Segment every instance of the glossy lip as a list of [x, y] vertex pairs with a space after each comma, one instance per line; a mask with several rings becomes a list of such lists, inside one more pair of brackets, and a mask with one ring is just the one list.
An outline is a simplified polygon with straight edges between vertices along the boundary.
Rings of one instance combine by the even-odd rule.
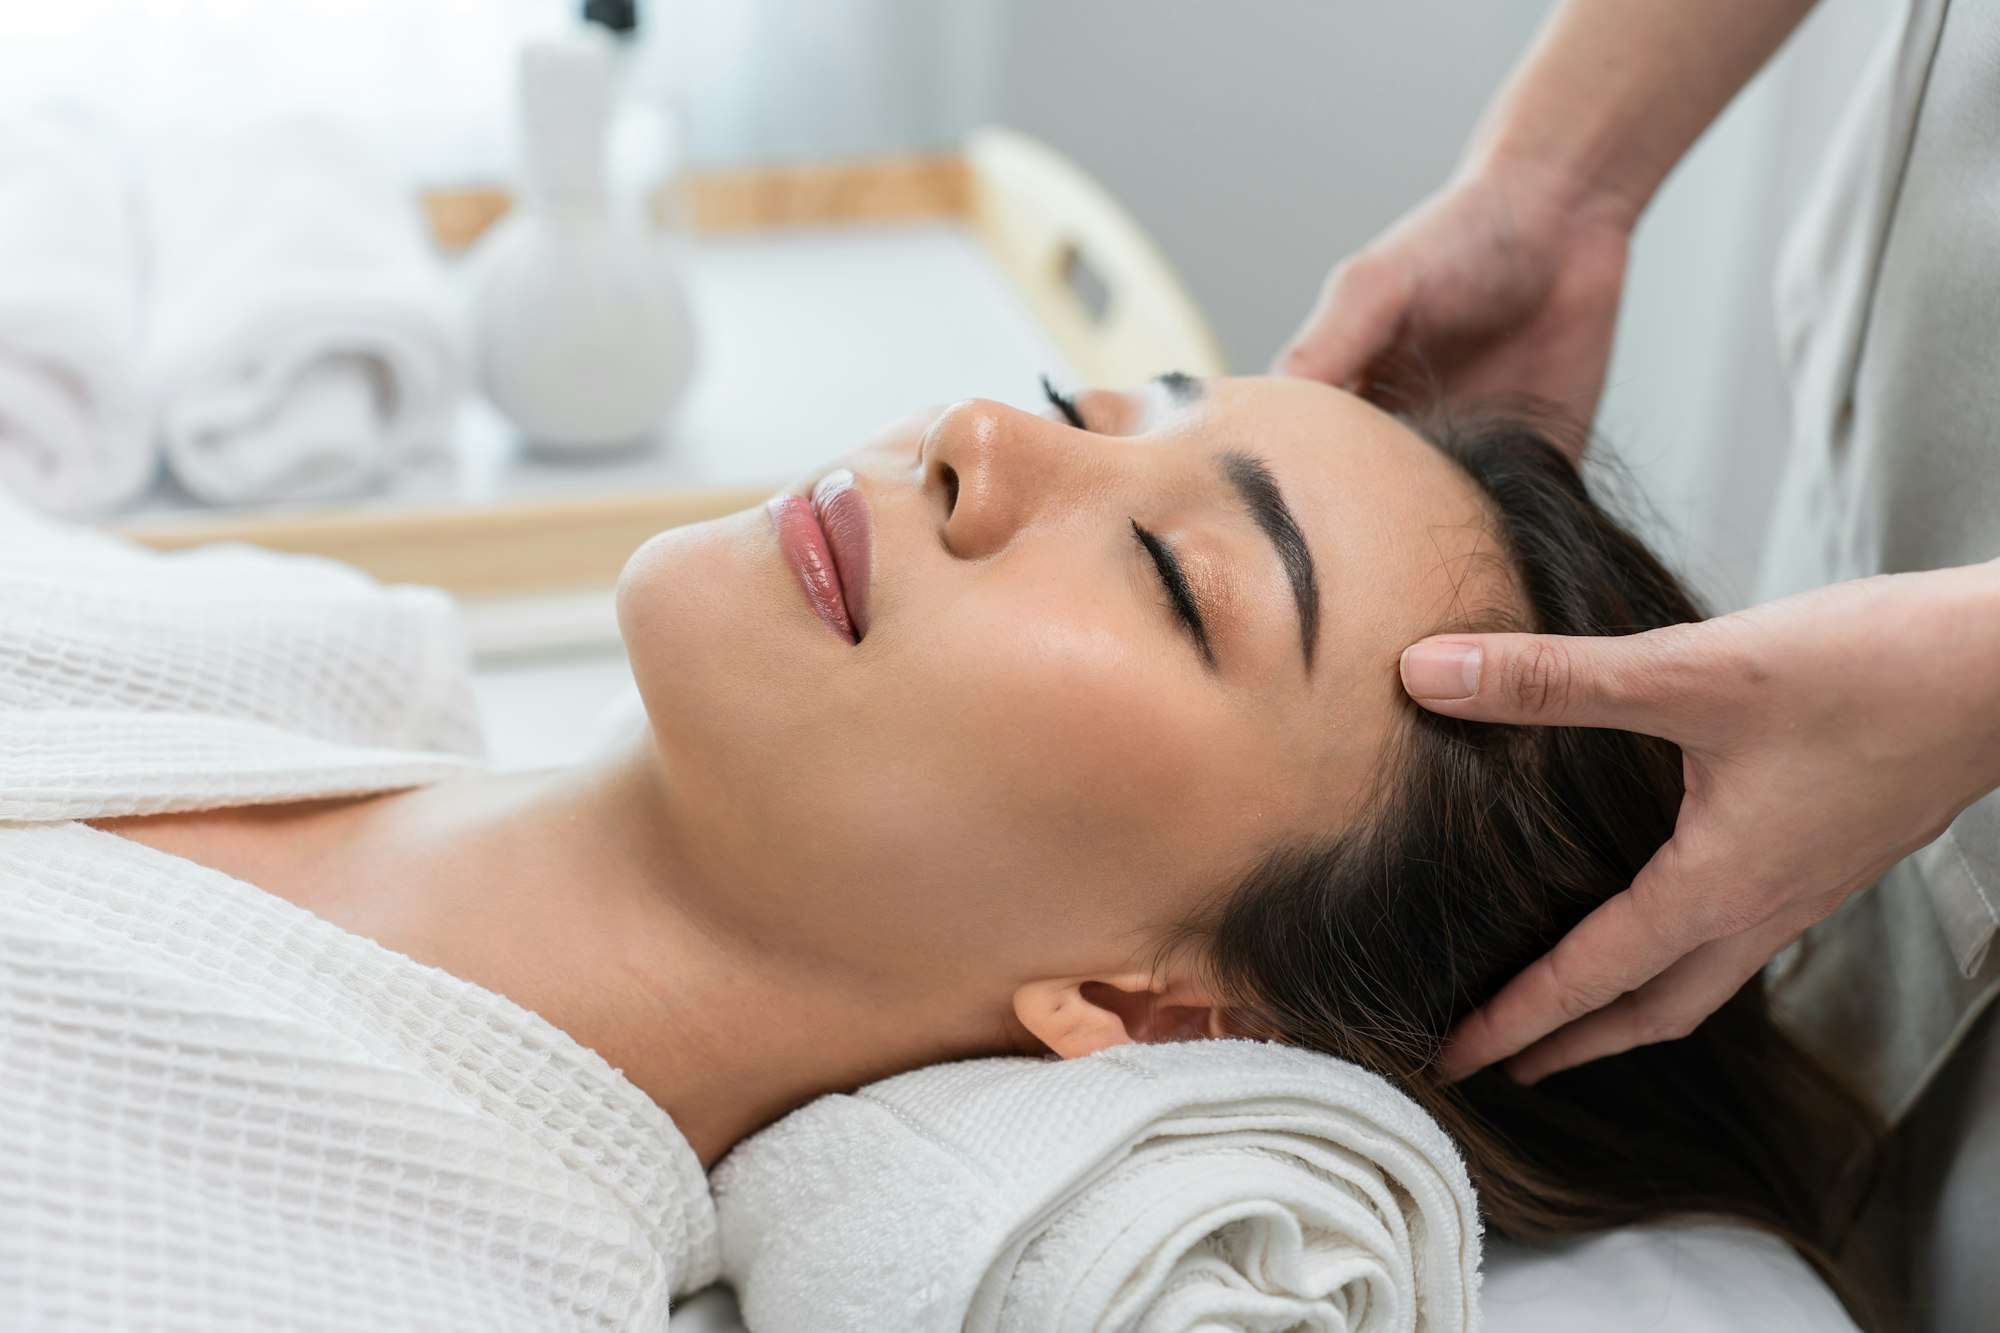
[[843, 599], [857, 642], [865, 638], [871, 627], [872, 541], [872, 511], [851, 470], [842, 467], [822, 478], [812, 491], [811, 502], [833, 557]]
[[820, 480], [809, 497], [783, 493], [766, 502], [766, 510], [776, 530], [781, 553], [791, 566], [813, 611], [844, 641], [858, 644], [867, 631], [872, 527], [869, 510], [850, 470], [840, 469]]

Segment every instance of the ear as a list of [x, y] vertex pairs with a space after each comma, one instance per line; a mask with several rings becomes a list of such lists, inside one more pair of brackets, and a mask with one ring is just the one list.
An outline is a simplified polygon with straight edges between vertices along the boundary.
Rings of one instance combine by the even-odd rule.
[[1226, 1036], [1222, 1007], [1187, 980], [1157, 979], [1141, 972], [1096, 978], [1050, 979], [1023, 984], [1014, 995], [1014, 1013], [1021, 1024], [1054, 1053], [1068, 1060], [1128, 1042], [1159, 1042]]

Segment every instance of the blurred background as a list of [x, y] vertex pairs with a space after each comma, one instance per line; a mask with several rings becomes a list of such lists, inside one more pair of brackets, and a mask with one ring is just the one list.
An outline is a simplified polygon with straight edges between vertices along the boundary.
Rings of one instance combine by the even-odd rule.
[[[1372, 236], [1443, 180], [1476, 116], [1547, 11], [1541, 0], [1406, 0], [1392, 5], [1276, 0], [1241, 6], [1179, 0], [760, 0], [646, 1], [612, 22], [636, 24], [621, 50], [620, 97], [646, 112], [614, 124], [608, 159], [612, 178], [755, 164], [833, 161], [955, 146], [975, 125], [1012, 125], [1068, 155], [1128, 208], [1180, 275], [1235, 370], [1261, 370], [1302, 315], [1330, 263]], [[1671, 179], [1641, 228], [1600, 427], [1642, 486], [1656, 539], [1725, 608], [1745, 598], [1788, 425], [1769, 312], [1772, 254], [1846, 93], [1890, 12], [1865, 0], [1822, 0], [1815, 15]], [[149, 144], [299, 112], [337, 119], [388, 173], [410, 190], [510, 181], [517, 173], [516, 56], [525, 39], [574, 29], [582, 5], [540, 0], [71, 0], [0, 7], [0, 112], [62, 103], [113, 119]]]

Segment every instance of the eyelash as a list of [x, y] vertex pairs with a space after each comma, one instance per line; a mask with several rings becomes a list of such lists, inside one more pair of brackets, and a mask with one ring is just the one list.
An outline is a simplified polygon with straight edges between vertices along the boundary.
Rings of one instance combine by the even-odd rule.
[[1046, 373], [1040, 377], [1041, 386], [1050, 403], [1056, 407], [1070, 425], [1078, 429], [1088, 430], [1089, 428], [1077, 408], [1073, 397], [1058, 390]]
[[1212, 668], [1215, 664], [1215, 657], [1196, 600], [1177, 559], [1169, 547], [1133, 518], [1130, 522], [1136, 540], [1152, 559], [1176, 615], [1191, 636], [1205, 663]]
[[[1175, 614], [1192, 638], [1205, 663], [1212, 668], [1215, 664], [1215, 657], [1195, 598], [1177, 559], [1170, 548], [1155, 535], [1131, 518], [1130, 523], [1136, 540], [1152, 560]], [[1049, 377], [1045, 374], [1040, 377], [1041, 386], [1048, 400], [1072, 426], [1084, 430], [1089, 429], [1071, 396], [1057, 389]]]

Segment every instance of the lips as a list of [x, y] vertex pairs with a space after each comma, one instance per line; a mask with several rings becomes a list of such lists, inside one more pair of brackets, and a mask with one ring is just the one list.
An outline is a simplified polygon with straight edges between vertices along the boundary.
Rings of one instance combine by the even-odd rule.
[[831, 630], [850, 643], [859, 643], [870, 627], [869, 600], [872, 553], [872, 526], [868, 504], [849, 469], [839, 469], [820, 480], [809, 497], [780, 494], [765, 506], [775, 528], [781, 553], [790, 564], [813, 610]]

